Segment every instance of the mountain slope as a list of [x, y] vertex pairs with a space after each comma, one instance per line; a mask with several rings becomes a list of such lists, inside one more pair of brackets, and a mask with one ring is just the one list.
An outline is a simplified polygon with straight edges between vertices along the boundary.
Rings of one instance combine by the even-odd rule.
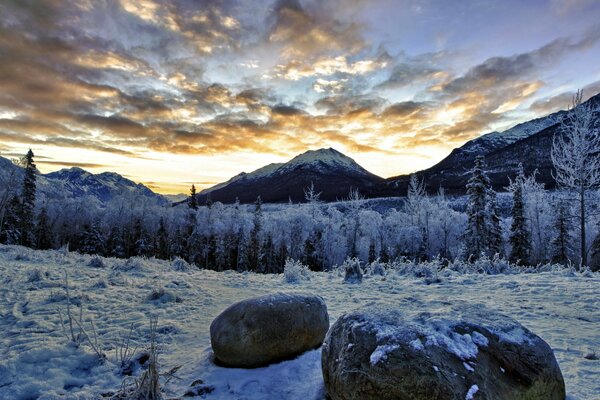
[[304, 153], [283, 164], [271, 164], [252, 172], [239, 174], [228, 181], [203, 191], [197, 196], [201, 203], [209, 199], [229, 203], [233, 202], [237, 199], [242, 202], [252, 202], [259, 196], [266, 202], [286, 202], [290, 199], [295, 202], [304, 200], [304, 190], [312, 184], [317, 192], [321, 192], [320, 200], [332, 201], [346, 197], [351, 189], [358, 189], [363, 195], [374, 196], [385, 180], [367, 171], [352, 159], [333, 149], [329, 148], [310, 151]]
[[[503, 190], [509, 182], [509, 178], [516, 174], [519, 164], [522, 163], [526, 173], [530, 174], [537, 170], [539, 174], [536, 179], [544, 184], [548, 188], [555, 188], [555, 183], [551, 173], [553, 168], [550, 156], [553, 138], [556, 133], [560, 133], [560, 122], [567, 111], [561, 111], [523, 123], [503, 132], [493, 132], [474, 139], [459, 148], [455, 149], [442, 161], [430, 168], [416, 173], [419, 178], [425, 181], [428, 191], [433, 192], [437, 191], [439, 187], [443, 187], [448, 193], [461, 194], [465, 193], [465, 186], [475, 159], [479, 155], [484, 155], [488, 171], [493, 187], [497, 190]], [[382, 195], [406, 195], [410, 175], [396, 176], [388, 179], [381, 192]], [[600, 107], [600, 93], [589, 99], [586, 103], [594, 107]]]
[[[48, 199], [74, 199], [86, 196], [97, 199], [101, 203], [106, 203], [119, 196], [128, 197], [135, 197], [140, 196], [162, 204], [169, 204], [168, 200], [161, 195], [154, 192], [142, 184], [138, 184], [114, 172], [105, 172], [98, 174], [93, 174], [80, 168], [69, 168], [46, 174], [38, 174], [36, 180], [38, 193]], [[0, 181], [6, 181], [12, 173], [18, 185], [22, 180], [23, 169], [5, 158], [0, 157]]]

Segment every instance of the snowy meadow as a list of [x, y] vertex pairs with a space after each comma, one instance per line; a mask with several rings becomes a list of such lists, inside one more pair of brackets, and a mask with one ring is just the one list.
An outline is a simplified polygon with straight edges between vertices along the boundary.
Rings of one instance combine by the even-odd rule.
[[[545, 340], [553, 349], [565, 379], [569, 399], [591, 399], [600, 397], [600, 362], [589, 358], [600, 351], [600, 303], [597, 293], [600, 277], [591, 272], [581, 273], [554, 264], [525, 271], [504, 261], [484, 259], [472, 264], [457, 262], [442, 268], [438, 262], [375, 264], [367, 267], [361, 283], [344, 283], [344, 270], [338, 268], [328, 272], [312, 272], [297, 264], [289, 265], [285, 274], [261, 274], [246, 272], [199, 270], [182, 260], [166, 261], [134, 257], [128, 260], [103, 258], [51, 250], [41, 251], [15, 246], [1, 246], [0, 251], [0, 329], [3, 333], [0, 339], [0, 397], [20, 399], [90, 398], [111, 397], [142, 373], [134, 368], [127, 377], [115, 352], [130, 337], [129, 347], [136, 354], [146, 349], [150, 340], [150, 319], [157, 317], [156, 335], [159, 367], [163, 373], [179, 367], [173, 378], [163, 377], [161, 383], [167, 397], [182, 397], [199, 378], [209, 390], [203, 396], [210, 399], [324, 399], [319, 349], [308, 352], [293, 360], [251, 370], [223, 368], [215, 365], [210, 347], [209, 325], [216, 316], [234, 302], [266, 293], [284, 292], [318, 294], [325, 299], [332, 323], [343, 313], [368, 304], [409, 304], [416, 309], [430, 309], [440, 302], [466, 302], [482, 304], [511, 316]], [[68, 280], [72, 313], [80, 318], [97, 349], [106, 357], [101, 359], [85, 339], [78, 347], [72, 344], [60, 323], [66, 323], [65, 273]]]

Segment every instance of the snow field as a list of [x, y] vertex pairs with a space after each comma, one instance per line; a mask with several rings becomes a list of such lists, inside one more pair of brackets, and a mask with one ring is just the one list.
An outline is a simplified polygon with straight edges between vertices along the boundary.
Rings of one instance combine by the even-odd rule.
[[[170, 396], [181, 396], [193, 381], [200, 379], [216, 388], [206, 399], [324, 399], [319, 350], [311, 351], [293, 360], [253, 370], [229, 369], [215, 366], [211, 361], [209, 325], [220, 312], [238, 300], [280, 291], [319, 294], [327, 304], [332, 324], [342, 313], [373, 303], [389, 305], [409, 304], [415, 309], [426, 308], [434, 302], [447, 301], [480, 303], [513, 317], [545, 340], [553, 348], [565, 378], [569, 399], [600, 399], [600, 361], [584, 359], [584, 354], [600, 350], [600, 301], [598, 294], [600, 274], [577, 274], [567, 270], [528, 274], [489, 275], [441, 271], [437, 282], [403, 271], [388, 271], [387, 276], [365, 275], [362, 284], [343, 284], [343, 271], [327, 273], [310, 273], [310, 279], [288, 284], [283, 275], [268, 275], [188, 269], [180, 263], [134, 258], [129, 260], [101, 259], [103, 263], [91, 262], [94, 257], [56, 251], [36, 251], [14, 246], [0, 246], [0, 398], [29, 399], [33, 398], [50, 399], [60, 398], [90, 399], [119, 388], [123, 379], [115, 363], [114, 346], [126, 336], [133, 323], [135, 345], [143, 348], [148, 342], [150, 316], [158, 317], [159, 360], [163, 371], [182, 364], [178, 377], [165, 388]], [[109, 360], [102, 365], [88, 346], [77, 348], [68, 343], [60, 326], [58, 308], [65, 308], [64, 271], [68, 273], [72, 304], [83, 304], [85, 321], [93, 318], [101, 345]], [[372, 354], [372, 361], [383, 360], [384, 354]], [[473, 400], [478, 398], [477, 389], [470, 390]]]

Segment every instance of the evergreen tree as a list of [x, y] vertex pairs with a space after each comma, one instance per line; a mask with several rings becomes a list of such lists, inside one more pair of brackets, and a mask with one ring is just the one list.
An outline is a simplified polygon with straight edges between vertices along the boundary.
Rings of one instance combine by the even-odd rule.
[[106, 241], [106, 255], [112, 257], [121, 258], [125, 258], [126, 256], [125, 242], [121, 231], [118, 226], [113, 226], [110, 230], [108, 237]]
[[39, 213], [37, 222], [36, 226], [35, 239], [35, 244], [37, 249], [46, 250], [52, 248], [52, 242], [51, 235], [46, 207], [43, 207]]
[[509, 187], [513, 195], [513, 203], [511, 212], [512, 216], [512, 221], [510, 235], [511, 252], [510, 258], [511, 262], [528, 263], [531, 252], [531, 242], [530, 233], [527, 226], [525, 211], [525, 206], [523, 190], [523, 186], [525, 179], [522, 164], [515, 181]]
[[238, 232], [238, 252], [237, 268], [236, 268], [238, 272], [243, 272], [249, 270], [248, 249], [248, 244], [246, 236], [242, 228], [240, 228]]
[[198, 208], [198, 204], [196, 194], [196, 189], [194, 184], [192, 184], [190, 191], [190, 197], [188, 203], [188, 205], [190, 209], [197, 210]]
[[390, 257], [388, 248], [384, 245], [383, 240], [381, 244], [381, 249], [379, 254], [379, 258], [381, 262], [386, 263], [390, 262], [391, 258]]
[[152, 243], [145, 230], [143, 226], [141, 218], [135, 218], [132, 233], [132, 241], [133, 245], [132, 254], [136, 256], [150, 256], [152, 252], [153, 248]]
[[487, 250], [489, 255], [493, 256], [497, 254], [503, 257], [503, 238], [497, 202], [496, 192], [489, 187], [486, 198], [487, 200], [486, 209], [487, 239]]
[[571, 239], [569, 235], [570, 229], [571, 229], [566, 202], [563, 200], [559, 200], [557, 206], [555, 219], [553, 224], [554, 232], [554, 236], [551, 242], [551, 262], [554, 263], [567, 264], [569, 260], [569, 255], [572, 249]]
[[304, 252], [303, 263], [308, 266], [310, 270], [315, 271], [323, 271], [323, 254], [322, 231], [321, 229], [315, 229], [307, 238], [304, 245]]
[[377, 260], [376, 247], [375, 241], [373, 240], [372, 240], [369, 247], [368, 262], [371, 263], [372, 263]]
[[21, 221], [20, 217], [21, 203], [18, 196], [13, 196], [8, 203], [4, 222], [4, 226], [0, 236], [0, 243], [16, 245], [21, 243]]
[[250, 271], [257, 271], [259, 267], [260, 259], [260, 240], [259, 236], [262, 229], [262, 201], [259, 195], [255, 203], [254, 220], [254, 225], [252, 231], [251, 230], [247, 250], [247, 257], [248, 267]]
[[260, 256], [262, 268], [260, 268], [260, 272], [267, 273], [275, 273], [277, 268], [276, 267], [276, 255], [273, 240], [272, 233], [268, 233], [266, 239], [263, 243], [260, 252]]
[[83, 234], [81, 240], [81, 245], [79, 251], [84, 254], [91, 254], [104, 255], [104, 240], [103, 240], [98, 221], [94, 220], [93, 224], [85, 223], [83, 229], [84, 229]]
[[167, 231], [165, 225], [164, 219], [165, 218], [161, 217], [159, 223], [159, 227], [156, 236], [156, 254], [157, 258], [165, 260], [169, 259], [169, 240]]
[[484, 161], [482, 156], [478, 156], [475, 161], [475, 165], [471, 171], [471, 177], [468, 182], [467, 187], [468, 202], [467, 209], [467, 226], [465, 236], [466, 253], [467, 257], [472, 257], [479, 258], [487, 248], [488, 239], [488, 225], [486, 219], [486, 210], [488, 202], [488, 196], [489, 180], [484, 170]]
[[34, 220], [34, 216], [36, 193], [36, 166], [33, 159], [34, 155], [30, 148], [23, 160], [25, 171], [22, 190], [22, 197], [20, 213], [21, 234], [20, 237], [21, 244], [25, 246], [32, 246], [35, 242], [35, 238], [34, 231], [35, 227]]
[[277, 252], [277, 257], [276, 264], [277, 268], [275, 272], [276, 273], [282, 273], [284, 269], [285, 261], [287, 260], [288, 256], [288, 248], [284, 240], [281, 240]]

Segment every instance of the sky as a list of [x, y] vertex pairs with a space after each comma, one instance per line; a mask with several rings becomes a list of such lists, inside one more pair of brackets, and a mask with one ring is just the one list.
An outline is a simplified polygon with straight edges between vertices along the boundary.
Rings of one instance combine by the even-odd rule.
[[202, 189], [273, 162], [283, 162], [307, 150], [333, 146], [372, 172], [386, 178], [430, 167], [470, 139], [567, 107], [574, 90], [583, 89], [586, 98], [600, 92], [600, 2], [592, 0], [464, 1], [442, 0], [172, 0], [1, 0], [0, 5], [0, 156], [15, 157], [32, 147], [41, 172], [79, 166], [92, 172], [114, 171], [162, 193], [185, 193], [193, 182]]

